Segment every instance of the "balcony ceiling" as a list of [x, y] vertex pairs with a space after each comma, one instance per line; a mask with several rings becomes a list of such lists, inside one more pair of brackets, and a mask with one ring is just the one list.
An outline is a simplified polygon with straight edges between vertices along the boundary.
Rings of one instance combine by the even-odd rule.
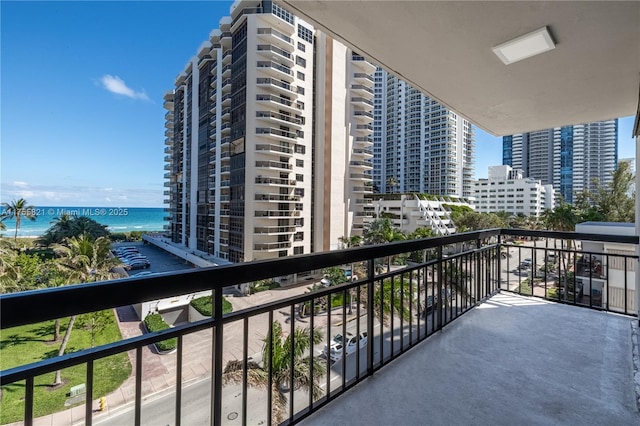
[[[393, 1], [374, 1], [280, 0], [291, 11], [316, 25], [362, 54], [464, 116], [495, 136], [631, 115], [637, 112], [640, 81], [640, 2], [572, 2], [539, 1], [527, 2]], [[505, 66], [492, 51], [492, 47], [544, 26], [548, 26], [556, 44], [555, 50]]]

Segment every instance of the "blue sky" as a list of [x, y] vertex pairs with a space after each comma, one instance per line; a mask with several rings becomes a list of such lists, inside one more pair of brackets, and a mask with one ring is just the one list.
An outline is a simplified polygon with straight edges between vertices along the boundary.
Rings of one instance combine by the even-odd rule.
[[[229, 13], [232, 1], [171, 2], [167, 1], [143, 2], [15, 2], [1, 1], [0, 5], [1, 19], [1, 51], [0, 202], [23, 197], [34, 205], [162, 207], [164, 174], [164, 113], [162, 96], [199, 46], [218, 25], [219, 19]], [[486, 177], [488, 166], [501, 163], [502, 147], [501, 138], [494, 137], [478, 129], [476, 133], [476, 177]], [[631, 135], [632, 118], [621, 119], [619, 153], [620, 158], [636, 156]]]

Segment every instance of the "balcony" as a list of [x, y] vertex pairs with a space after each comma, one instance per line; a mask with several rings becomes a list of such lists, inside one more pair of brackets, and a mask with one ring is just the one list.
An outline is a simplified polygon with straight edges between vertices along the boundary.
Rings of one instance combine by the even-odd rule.
[[288, 67], [284, 65], [271, 61], [258, 61], [256, 65], [258, 69], [277, 78], [283, 78], [292, 83], [294, 79], [294, 74], [292, 70]]
[[297, 133], [278, 129], [274, 128], [256, 128], [256, 135], [259, 136], [268, 138], [273, 139], [277, 141], [281, 140], [285, 140], [294, 143], [296, 142], [298, 137]]
[[[622, 283], [603, 279], [603, 303], [587, 300], [571, 289], [573, 265], [583, 254], [580, 241], [603, 241], [637, 246], [637, 237], [516, 230], [487, 230], [451, 236], [360, 247], [352, 249], [179, 272], [0, 295], [0, 326], [5, 335], [13, 327], [114, 308], [130, 334], [120, 341], [1, 371], [0, 384], [24, 395], [24, 424], [33, 424], [40, 376], [77, 365], [85, 368], [85, 390], [76, 408], [38, 419], [36, 423], [183, 424], [226, 424], [231, 418], [244, 422], [333, 424], [336, 418], [349, 418], [357, 406], [359, 423], [368, 424], [419, 424], [496, 424], [583, 424], [639, 424], [633, 384], [631, 322], [638, 322], [626, 308], [607, 305], [605, 296]], [[327, 267], [354, 264], [358, 280], [309, 292], [306, 288], [282, 290], [287, 296], [251, 306], [249, 298], [237, 298], [247, 307], [223, 315], [223, 289], [253, 281], [309, 274]], [[140, 334], [139, 323], [122, 315], [133, 315], [132, 305], [215, 289], [212, 318], [178, 324], [164, 331]], [[275, 364], [268, 351], [259, 354], [266, 336], [275, 336], [278, 323], [285, 337], [295, 330], [293, 340], [317, 336], [317, 341], [300, 356], [314, 360], [303, 375], [317, 384], [315, 395], [290, 384], [290, 376], [269, 374], [269, 366]], [[100, 378], [92, 372], [95, 361], [124, 352], [137, 368], [117, 393], [106, 395], [108, 411], [95, 411], [96, 399], [105, 396], [93, 392]], [[330, 352], [333, 362], [323, 355], [323, 347], [338, 335], [366, 337]], [[177, 337], [177, 351], [166, 356], [151, 352], [149, 344]], [[611, 264], [637, 264], [637, 256], [609, 254]], [[254, 388], [248, 374], [258, 370], [272, 386]], [[390, 258], [406, 253], [412, 262], [389, 268]], [[516, 269], [526, 258], [532, 261], [527, 277]], [[256, 242], [268, 251], [285, 242]], [[551, 268], [539, 268], [553, 258], [558, 262]]]
[[283, 98], [276, 96], [268, 94], [256, 94], [256, 100], [260, 103], [269, 106], [278, 110], [283, 109], [287, 110], [293, 113], [299, 113], [301, 109], [299, 104]]
[[282, 49], [272, 45], [258, 45], [257, 48], [258, 54], [259, 54], [270, 59], [273, 59], [277, 61], [281, 61], [290, 67], [294, 65], [294, 62], [290, 53]]
[[295, 126], [295, 128], [302, 129], [303, 120], [294, 116], [270, 111], [256, 111], [256, 117], [263, 120], [267, 121], [276, 120], [276, 122], [285, 125]]

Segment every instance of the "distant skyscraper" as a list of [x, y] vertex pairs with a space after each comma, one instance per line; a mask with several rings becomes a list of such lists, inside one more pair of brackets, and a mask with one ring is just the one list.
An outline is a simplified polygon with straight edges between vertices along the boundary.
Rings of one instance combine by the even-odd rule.
[[575, 194], [587, 190], [593, 190], [593, 179], [598, 178], [603, 185], [611, 181], [611, 174], [617, 166], [618, 119], [562, 127], [506, 136], [503, 137], [503, 164], [524, 171], [524, 175], [541, 181], [543, 185], [552, 184], [559, 192], [567, 203], [573, 203]]
[[474, 137], [472, 128], [469, 122], [405, 82], [378, 68], [375, 74], [374, 127], [374, 153], [373, 168], [374, 184], [381, 193], [390, 192], [415, 192], [462, 197], [471, 196], [474, 162]]

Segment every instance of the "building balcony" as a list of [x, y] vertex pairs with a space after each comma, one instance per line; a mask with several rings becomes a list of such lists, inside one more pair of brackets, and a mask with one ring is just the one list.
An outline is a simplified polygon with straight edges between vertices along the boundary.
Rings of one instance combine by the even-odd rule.
[[258, 77], [256, 80], [258, 87], [265, 88], [271, 90], [278, 95], [283, 94], [291, 98], [297, 98], [297, 92], [295, 86], [290, 85], [290, 84], [271, 77]]
[[257, 176], [255, 179], [255, 185], [268, 185], [285, 186], [292, 187], [296, 186], [296, 180], [284, 179], [280, 178], [276, 178]]
[[298, 136], [295, 132], [291, 132], [274, 128], [256, 128], [256, 134], [257, 136], [269, 138], [277, 141], [281, 140], [285, 140], [294, 143], [298, 142], [297, 141]]
[[374, 82], [374, 78], [371, 74], [367, 73], [357, 72], [353, 74], [353, 76], [354, 80], [359, 84], [370, 85]]
[[254, 234], [258, 235], [267, 234], [273, 235], [284, 234], [288, 234], [295, 233], [297, 230], [295, 226], [260, 226], [254, 228]]
[[303, 124], [303, 120], [292, 115], [288, 115], [277, 112], [267, 111], [256, 111], [256, 117], [261, 120], [269, 122], [273, 122], [274, 121], [280, 125], [291, 126], [297, 129], [301, 129]]
[[272, 28], [258, 28], [257, 31], [258, 38], [267, 42], [275, 45], [291, 53], [294, 49], [293, 40], [288, 36]]
[[273, 108], [277, 111], [283, 109], [290, 112], [295, 114], [300, 113], [301, 109], [299, 104], [283, 98], [276, 96], [268, 94], [257, 94], [256, 99], [259, 104], [267, 106]]
[[271, 61], [258, 61], [256, 65], [257, 69], [262, 72], [273, 77], [280, 79], [284, 79], [289, 82], [294, 82], [294, 74], [292, 70], [288, 67], [284, 65]]
[[273, 144], [256, 144], [256, 151], [263, 153], [270, 153], [279, 156], [282, 154], [286, 154], [292, 157], [293, 153], [293, 149], [289, 147], [285, 147]]
[[281, 62], [285, 65], [291, 67], [295, 64], [291, 54], [285, 50], [278, 47], [271, 45], [267, 45], [261, 44], [257, 46], [257, 53], [262, 57], [279, 62]]
[[300, 196], [291, 195], [287, 195], [268, 193], [256, 193], [254, 199], [257, 201], [281, 202], [299, 202], [301, 198]]
[[367, 99], [373, 99], [374, 95], [374, 91], [370, 85], [356, 84], [352, 84], [351, 87], [352, 92]]
[[290, 248], [293, 244], [290, 242], [275, 242], [271, 243], [258, 243], [254, 244], [254, 250], [259, 251], [278, 251], [284, 249]]
[[221, 76], [223, 80], [228, 79], [231, 77], [231, 65], [225, 65], [222, 69], [222, 71]]
[[361, 121], [359, 122], [372, 123], [373, 121], [373, 113], [369, 111], [356, 108], [353, 114], [355, 119]]
[[295, 217], [300, 216], [300, 212], [295, 210], [256, 210], [254, 217], [259, 218], [269, 218], [290, 217]]
[[289, 171], [293, 169], [292, 165], [287, 163], [272, 161], [261, 161], [259, 160], [255, 162], [256, 168], [262, 168], [280, 170], [289, 170]]
[[[351, 249], [132, 278], [0, 295], [0, 328], [9, 337], [16, 327], [105, 310], [117, 310], [120, 326], [132, 332], [119, 341], [92, 348], [80, 346], [65, 355], [7, 368], [0, 372], [0, 385], [22, 393], [24, 424], [100, 423], [119, 424], [227, 424], [232, 417], [240, 423], [335, 424], [335, 418], [350, 418], [357, 406], [358, 423], [368, 424], [434, 424], [584, 424], [637, 425], [640, 419], [634, 389], [632, 354], [636, 343], [629, 328], [638, 321], [626, 307], [613, 306], [604, 299], [623, 283], [604, 278], [601, 303], [583, 298], [571, 289], [573, 263], [582, 255], [580, 244], [568, 246], [567, 241], [600, 241], [637, 246], [637, 237], [561, 232], [494, 229], [442, 237], [359, 247]], [[305, 286], [288, 298], [262, 300], [252, 306], [250, 295], [241, 309], [223, 315], [223, 293], [244, 283], [298, 276], [311, 276], [324, 268], [353, 265], [357, 280], [308, 292]], [[177, 317], [161, 305], [184, 295], [213, 290], [213, 316], [196, 322], [180, 322], [163, 331], [141, 334], [134, 308], [151, 301], [166, 318]], [[33, 413], [39, 406], [38, 393], [56, 370], [65, 370], [80, 365], [85, 392], [75, 399], [78, 407], [36, 420]], [[299, 378], [316, 382], [314, 394], [290, 384], [290, 376], [270, 372], [274, 351], [261, 351], [268, 336], [287, 336], [299, 327], [293, 338], [318, 339], [285, 364], [312, 365]], [[117, 392], [106, 395], [108, 411], [96, 411], [100, 377], [93, 365], [121, 352], [136, 367]], [[165, 356], [152, 352], [151, 344], [175, 338], [176, 351]], [[286, 250], [289, 242], [253, 242], [254, 250]], [[539, 270], [553, 252], [558, 261], [557, 274]], [[338, 334], [355, 340], [323, 355]], [[409, 256], [410, 263], [389, 267], [379, 259]], [[531, 259], [530, 276], [512, 271], [525, 259]], [[607, 254], [623, 261], [637, 264], [638, 256]], [[258, 376], [273, 386], [253, 387]], [[516, 244], [511, 239], [527, 237], [528, 241]], [[66, 388], [58, 390], [65, 399]]]

